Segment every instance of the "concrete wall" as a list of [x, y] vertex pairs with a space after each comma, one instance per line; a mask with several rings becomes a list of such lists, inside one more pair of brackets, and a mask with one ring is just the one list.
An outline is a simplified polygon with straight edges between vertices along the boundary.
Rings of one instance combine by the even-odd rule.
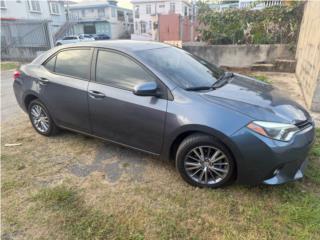
[[320, 24], [320, 1], [309, 1], [305, 4], [304, 14], [300, 30], [299, 38], [296, 55], [297, 62], [296, 71], [296, 75], [300, 84], [308, 107], [315, 111], [320, 111], [320, 32], [319, 28]]
[[271, 62], [277, 59], [294, 59], [294, 53], [289, 50], [289, 46], [284, 44], [264, 45], [207, 45], [199, 43], [187, 43], [182, 45], [184, 49], [219, 66], [236, 67], [242, 68], [249, 67], [253, 64], [259, 62]]

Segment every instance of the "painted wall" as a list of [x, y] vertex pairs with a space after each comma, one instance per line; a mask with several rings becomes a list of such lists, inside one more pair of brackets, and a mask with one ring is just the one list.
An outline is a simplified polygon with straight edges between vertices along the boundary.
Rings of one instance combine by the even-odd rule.
[[297, 62], [296, 71], [296, 75], [301, 86], [308, 107], [315, 111], [320, 112], [320, 33], [319, 29], [320, 21], [320, 1], [308, 1], [305, 6], [303, 19], [301, 25], [299, 39], [297, 47], [296, 56]]
[[13, 18], [17, 19], [38, 20], [48, 20], [52, 21], [48, 24], [52, 27], [52, 32], [56, 32], [66, 21], [64, 5], [62, 1], [57, 1], [59, 8], [59, 14], [52, 14], [50, 11], [49, 2], [46, 0], [42, 0], [38, 1], [40, 5], [40, 12], [34, 12], [30, 11], [29, 6], [27, 0], [21, 1], [16, 1], [10, 0], [5, 2], [6, 7], [1, 9], [1, 18]]
[[207, 45], [200, 43], [187, 43], [182, 45], [184, 49], [219, 66], [236, 67], [242, 68], [249, 67], [255, 63], [260, 62], [271, 62], [277, 59], [294, 59], [294, 53], [289, 50], [289, 46], [284, 44], [264, 45]]

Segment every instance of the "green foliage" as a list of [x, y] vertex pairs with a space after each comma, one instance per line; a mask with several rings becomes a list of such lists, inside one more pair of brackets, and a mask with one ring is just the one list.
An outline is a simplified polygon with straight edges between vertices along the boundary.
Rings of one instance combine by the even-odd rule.
[[261, 81], [267, 83], [271, 84], [273, 82], [265, 76], [261, 75], [252, 75], [250, 76]]
[[301, 2], [297, 2], [289, 6], [275, 6], [266, 8], [262, 10], [236, 9], [231, 9], [220, 12], [215, 11], [210, 9], [207, 4], [203, 2], [198, 2], [198, 17], [200, 24], [199, 31], [203, 40], [211, 44], [271, 44], [282, 43], [291, 44], [297, 42], [299, 28], [303, 13], [303, 5]]

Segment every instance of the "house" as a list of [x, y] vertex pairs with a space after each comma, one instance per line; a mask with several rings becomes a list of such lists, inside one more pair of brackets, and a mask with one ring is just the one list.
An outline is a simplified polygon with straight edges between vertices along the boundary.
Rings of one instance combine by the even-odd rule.
[[259, 10], [263, 9], [267, 7], [275, 6], [279, 6], [287, 3], [284, 3], [289, 1], [283, 0], [239, 0], [239, 8], [250, 8], [254, 10]]
[[1, 16], [1, 20], [10, 20], [15, 21], [13, 20], [26, 21], [32, 20], [43, 21], [48, 21], [49, 23], [50, 31], [53, 33], [57, 32], [66, 21], [66, 16], [65, 14], [64, 1], [62, 0], [6, 0], [0, 0]]
[[229, 2], [222, 1], [218, 1], [216, 2], [208, 3], [209, 7], [213, 10], [217, 11], [221, 11], [229, 9], [238, 9], [239, 7], [239, 2], [237, 1], [227, 1]]
[[88, 34], [97, 34], [101, 33], [106, 34], [112, 39], [123, 38], [130, 36], [130, 35], [133, 30], [133, 18], [131, 9], [122, 8], [117, 5], [117, 1], [113, 0], [109, 0], [105, 2], [90, 2], [86, 3], [72, 4], [69, 6], [69, 10], [71, 18], [76, 19], [78, 23], [74, 27], [74, 32], [77, 34], [83, 33]]
[[1, 18], [1, 59], [21, 61], [27, 61], [31, 60], [41, 52], [49, 49], [54, 46], [54, 37], [57, 32], [66, 25], [66, 18], [63, 0], [0, 0]]
[[[134, 33], [131, 38], [133, 39], [154, 40], [160, 40], [161, 28], [170, 24], [168, 32], [176, 32], [181, 35], [183, 35], [181, 29], [180, 23], [181, 23], [180, 19], [187, 19], [191, 20], [194, 11], [193, 6], [190, 1], [186, 0], [132, 0], [131, 3], [133, 4], [134, 16]], [[163, 22], [161, 26], [160, 17]], [[180, 39], [170, 39], [173, 40], [182, 40]], [[162, 34], [166, 34], [163, 31]]]

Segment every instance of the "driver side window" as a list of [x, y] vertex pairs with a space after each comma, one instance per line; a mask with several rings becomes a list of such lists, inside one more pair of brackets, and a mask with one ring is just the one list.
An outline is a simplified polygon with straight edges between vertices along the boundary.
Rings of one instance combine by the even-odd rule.
[[135, 85], [142, 83], [155, 81], [154, 77], [147, 72], [138, 64], [132, 60], [125, 56], [121, 54], [109, 51], [99, 50], [97, 59], [96, 72], [96, 81], [100, 83], [105, 84], [110, 86], [127, 90], [133, 90]]

